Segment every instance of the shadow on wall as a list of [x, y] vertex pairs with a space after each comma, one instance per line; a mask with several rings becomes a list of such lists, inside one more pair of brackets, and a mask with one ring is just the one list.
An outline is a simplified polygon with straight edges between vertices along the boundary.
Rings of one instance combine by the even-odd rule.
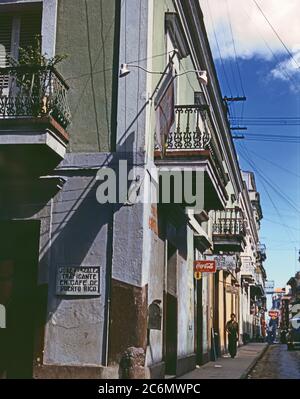
[[[48, 308], [46, 321], [68, 325], [64, 330], [63, 341], [74, 338], [73, 333], [73, 328], [77, 328], [84, 337], [87, 345], [92, 338], [101, 349], [101, 358], [100, 363], [106, 364], [108, 318], [108, 299], [110, 295], [112, 251], [113, 240], [112, 233], [114, 214], [122, 208], [124, 204], [98, 204], [96, 194], [99, 182], [95, 180], [95, 170], [78, 171], [75, 176], [70, 176], [70, 172], [60, 171], [59, 175], [66, 174], [67, 181], [63, 189], [58, 195], [54, 203], [52, 218], [52, 240], [51, 247], [45, 252], [41, 249], [44, 254], [40, 262], [48, 264], [51, 258], [49, 269]], [[59, 266], [81, 266], [100, 266], [100, 297], [64, 296], [63, 298], [56, 295], [56, 271]], [[108, 167], [115, 169], [118, 178], [118, 162], [120, 154], [110, 154], [104, 164]], [[126, 139], [120, 149], [121, 155], [123, 147], [128, 151], [128, 147], [133, 144], [133, 132]], [[94, 333], [90, 333], [88, 324], [92, 328], [91, 324], [97, 324], [101, 326], [94, 329]], [[76, 361], [77, 353], [65, 355], [66, 359], [71, 358]], [[132, 167], [133, 160], [128, 161], [128, 173]], [[58, 309], [64, 301], [64, 310]], [[90, 316], [89, 312], [94, 312], [94, 316]], [[84, 344], [82, 349], [78, 348], [81, 353], [84, 349]], [[128, 189], [131, 182], [127, 182]], [[55, 329], [57, 325], [50, 326]], [[92, 356], [93, 351], [89, 349]], [[55, 351], [55, 347], [50, 349]]]

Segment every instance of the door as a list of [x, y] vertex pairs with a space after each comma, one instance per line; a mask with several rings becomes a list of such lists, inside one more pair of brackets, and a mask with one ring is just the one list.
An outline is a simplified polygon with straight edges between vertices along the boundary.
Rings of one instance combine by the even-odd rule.
[[165, 358], [166, 374], [171, 375], [176, 375], [177, 361], [177, 320], [178, 316], [177, 301], [177, 249], [168, 242], [167, 249], [167, 284], [165, 298]]
[[194, 280], [195, 282], [195, 293], [196, 299], [195, 303], [196, 307], [195, 312], [195, 328], [196, 346], [196, 350], [197, 362], [198, 366], [203, 364], [203, 310], [202, 293], [203, 287], [202, 282], [202, 278], [199, 280]]
[[213, 326], [214, 332], [215, 352], [217, 357], [221, 357], [221, 341], [219, 323], [219, 275], [220, 271], [217, 271], [214, 275], [214, 286], [213, 309], [214, 307], [213, 316]]
[[34, 221], [18, 222], [20, 221], [12, 222], [0, 222], [0, 299], [6, 308], [6, 329], [1, 331], [0, 341], [0, 356], [2, 360], [0, 364], [2, 378], [32, 378], [33, 355], [34, 339], [37, 308], [39, 303], [39, 299], [37, 295], [37, 271], [39, 247], [39, 222]]

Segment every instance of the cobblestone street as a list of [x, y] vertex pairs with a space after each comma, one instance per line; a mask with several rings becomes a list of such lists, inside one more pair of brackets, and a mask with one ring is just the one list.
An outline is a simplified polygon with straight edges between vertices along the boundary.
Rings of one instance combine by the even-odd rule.
[[269, 347], [265, 354], [260, 360], [252, 371], [248, 376], [248, 379], [300, 379], [300, 351], [287, 351], [286, 345], [281, 345], [277, 344]]

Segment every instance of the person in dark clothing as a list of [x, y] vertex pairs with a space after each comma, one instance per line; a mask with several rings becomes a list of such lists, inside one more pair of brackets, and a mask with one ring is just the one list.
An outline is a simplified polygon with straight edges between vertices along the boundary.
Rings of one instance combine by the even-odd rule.
[[233, 358], [235, 357], [237, 352], [237, 344], [239, 337], [239, 327], [237, 322], [236, 321], [236, 317], [234, 313], [231, 314], [231, 318], [226, 324], [226, 330], [228, 334], [228, 350], [232, 359]]

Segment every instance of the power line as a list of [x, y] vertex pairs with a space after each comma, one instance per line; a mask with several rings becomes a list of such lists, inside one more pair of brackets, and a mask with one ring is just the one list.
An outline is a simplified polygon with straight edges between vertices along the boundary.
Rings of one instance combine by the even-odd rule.
[[[236, 48], [235, 41], [233, 33], [232, 25], [229, 7], [228, 0], [226, 0], [227, 12], [227, 16], [228, 18], [230, 31], [232, 40], [233, 50], [234, 50], [235, 62], [238, 74], [240, 84], [243, 96], [246, 97], [245, 94], [245, 92], [243, 84], [241, 72], [238, 60]], [[246, 103], [242, 102], [241, 111], [241, 116], [240, 114], [241, 120], [243, 120], [243, 119], [245, 104]]]
[[211, 9], [209, 4], [209, 0], [207, 0], [207, 5], [210, 16], [211, 21], [214, 35], [215, 40], [217, 48], [219, 55], [222, 68], [225, 80], [228, 87], [229, 92], [231, 96], [232, 97], [233, 97], [231, 89], [229, 83], [228, 77], [226, 73], [224, 62], [221, 52], [219, 44], [217, 37], [214, 21], [212, 15]]
[[300, 211], [298, 207], [297, 209], [297, 204], [292, 201], [287, 195], [282, 193], [281, 191], [281, 187], [279, 187], [269, 178], [264, 174], [263, 173], [258, 167], [256, 167], [250, 158], [250, 156], [248, 153], [248, 149], [242, 145], [242, 149], [244, 150], [244, 155], [246, 152], [246, 156], [249, 164], [250, 162], [251, 164], [251, 165], [268, 185], [282, 198], [299, 213], [300, 213]]
[[[272, 56], [277, 63], [279, 64], [281, 61], [276, 55], [275, 53], [264, 38], [259, 27], [258, 26], [253, 19], [252, 21], [255, 25], [257, 29], [257, 32], [259, 36], [263, 41], [265, 45], [272, 55]], [[282, 72], [286, 77], [287, 79], [291, 81], [296, 85], [298, 84], [290, 74], [284, 69], [283, 68]], [[244, 7], [243, 8], [244, 12], [249, 19], [251, 19], [251, 17], [248, 13]]]
[[[264, 221], [266, 221], [270, 223], [277, 224], [288, 228], [293, 230], [300, 231], [300, 228], [293, 227], [285, 224], [285, 223], [283, 224], [272, 220], [264, 217]], [[296, 241], [291, 241], [294, 242], [299, 242], [295, 240]], [[292, 242], [290, 241], [289, 241], [287, 242]]]
[[244, 151], [244, 157], [243, 157], [246, 161], [261, 178], [262, 179], [261, 181], [265, 191], [278, 216], [281, 221], [283, 226], [285, 227], [288, 234], [292, 242], [294, 237], [293, 234], [287, 225], [283, 222], [283, 218], [280, 212], [268, 190], [266, 184], [270, 184], [264, 177], [258, 169], [248, 157], [247, 154], [247, 149], [243, 147], [242, 148]]
[[[250, 117], [245, 117], [246, 120], [250, 120], [255, 119], [255, 120], [266, 119], [270, 120], [269, 119], [273, 120], [280, 119], [284, 120], [295, 119], [300, 120], [300, 117], [296, 116], [248, 116]], [[237, 118], [232, 118], [235, 119], [239, 119]]]
[[299, 69], [300, 67], [300, 66], [289, 49], [283, 41], [271, 23], [259, 5], [256, 0], [253, 0], [256, 6], [259, 10], [270, 27], [285, 49], [290, 57], [294, 62], [297, 66]]
[[296, 144], [300, 143], [300, 136], [279, 134], [277, 135], [273, 134], [255, 133], [243, 133], [243, 135], [242, 136], [237, 138], [248, 140], [246, 141], [257, 141], [268, 142], [289, 143], [294, 143]]
[[298, 117], [245, 117], [241, 118], [237, 117], [230, 117], [230, 122], [232, 125], [236, 125], [259, 126], [279, 126], [283, 127], [292, 126], [299, 126], [300, 124], [300, 118]]
[[231, 120], [230, 121], [235, 125], [243, 125], [252, 126], [271, 126], [269, 127], [276, 126], [284, 127], [291, 126], [298, 126], [300, 125], [300, 121], [248, 121], [244, 119], [239, 121]]
[[[229, 67], [231, 74], [231, 78], [230, 82], [232, 82], [233, 89], [236, 94], [239, 94], [239, 91], [236, 77], [235, 68], [233, 57], [232, 58], [229, 54], [229, 57], [226, 57], [226, 60], [229, 65]], [[228, 28], [229, 27], [225, 26], [225, 21], [223, 21], [220, 25], [220, 30], [222, 27], [221, 37], [226, 37], [228, 34]]]
[[299, 178], [300, 178], [300, 175], [292, 171], [287, 169], [276, 163], [260, 155], [259, 155], [255, 152], [248, 149], [248, 152], [252, 153], [255, 157], [259, 158], [265, 161], [287, 173]]
[[246, 152], [248, 150], [241, 143], [241, 151], [242, 149], [241, 155], [244, 159], [253, 169], [268, 186], [272, 188], [272, 189], [277, 195], [283, 199], [285, 203], [289, 204], [289, 206], [293, 208], [298, 213], [300, 213], [300, 211], [297, 207], [297, 204], [296, 204], [287, 196], [281, 192], [281, 188], [279, 187], [262, 173], [254, 164]]
[[227, 12], [227, 13], [229, 24], [231, 34], [233, 49], [234, 49], [235, 61], [238, 73], [240, 83], [243, 96], [245, 97], [245, 93], [244, 89], [243, 84], [241, 73], [238, 60], [236, 48], [233, 32], [232, 25], [229, 8], [228, 0], [226, 0]]
[[243, 137], [233, 137], [233, 139], [243, 139], [247, 141], [260, 142], [278, 143], [283, 144], [281, 143], [290, 144], [300, 144], [300, 141], [284, 140], [278, 140], [270, 138], [271, 139], [255, 137], [253, 138], [249, 137], [245, 137], [241, 136]]

